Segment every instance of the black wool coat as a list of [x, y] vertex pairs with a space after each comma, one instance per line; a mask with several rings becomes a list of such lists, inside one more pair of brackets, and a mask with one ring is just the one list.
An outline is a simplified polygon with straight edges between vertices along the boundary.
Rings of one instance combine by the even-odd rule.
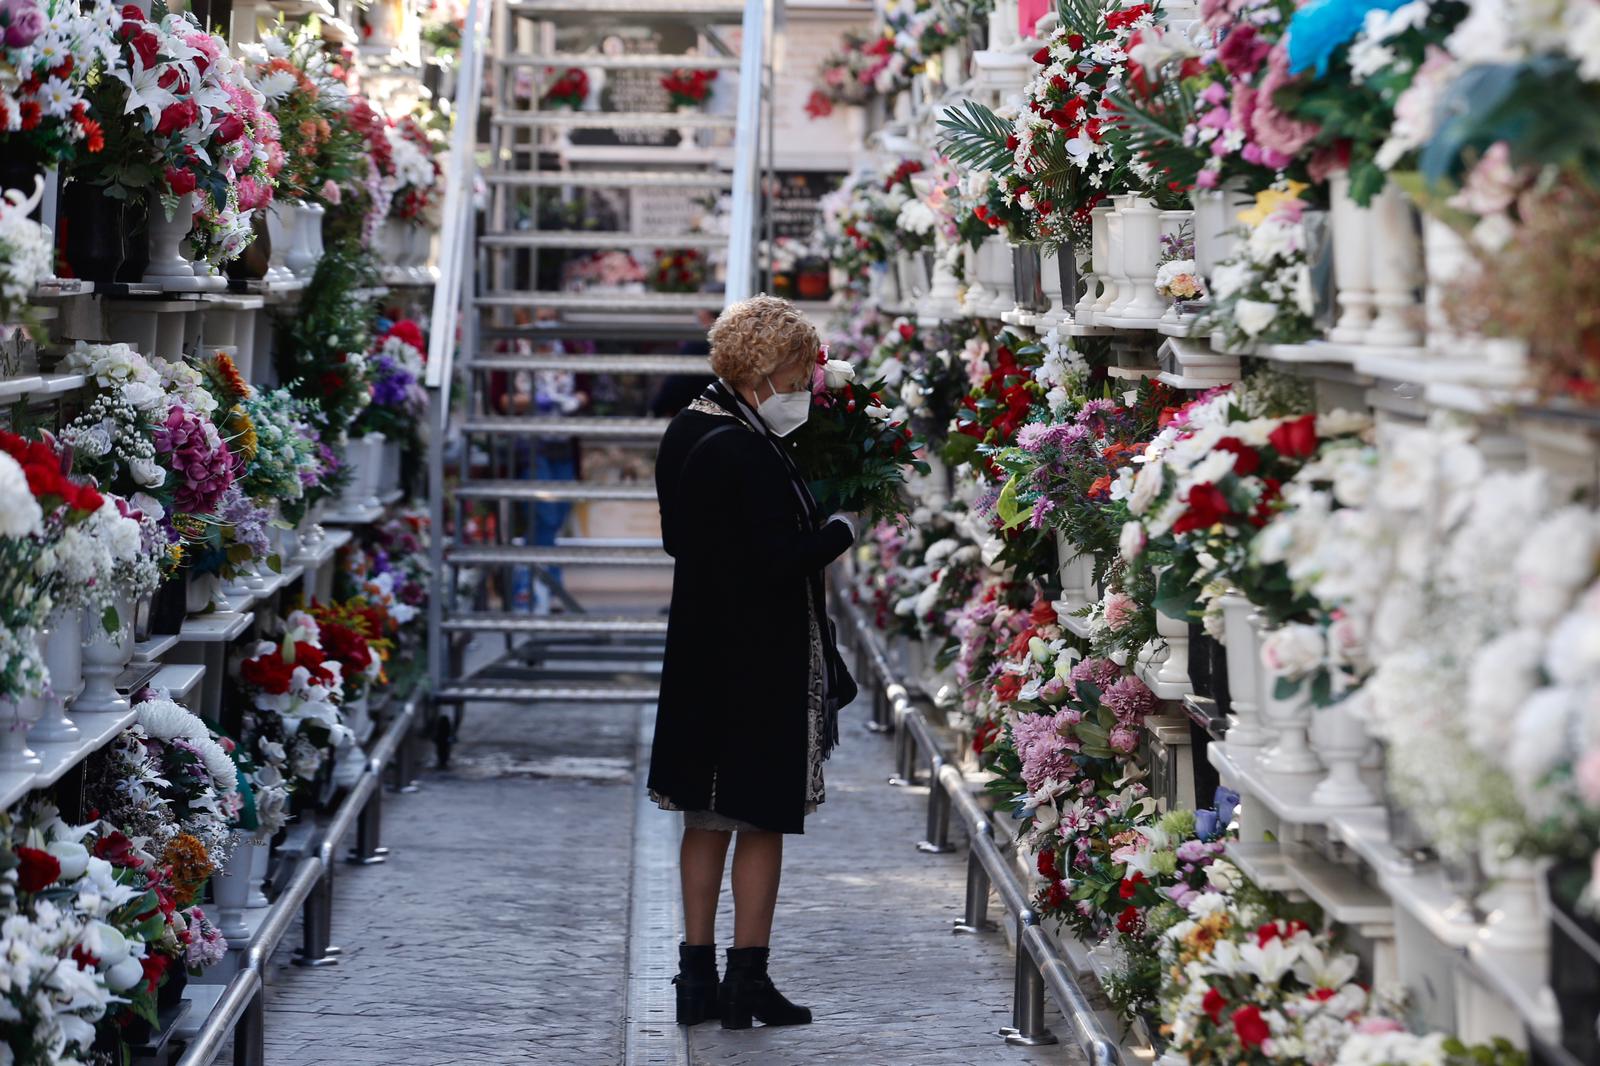
[[736, 419], [685, 409], [673, 418], [658, 449], [656, 476], [664, 545], [676, 562], [656, 725], [647, 785], [684, 810], [708, 810], [773, 831], [802, 834], [808, 778], [808, 699], [810, 655], [807, 597], [816, 604], [826, 658], [835, 665], [829, 692], [835, 706], [854, 697], [855, 686], [838, 657], [824, 605], [823, 569], [849, 547], [853, 535], [845, 522], [820, 522], [796, 490], [790, 466], [759, 426], [752, 425], [730, 404]]

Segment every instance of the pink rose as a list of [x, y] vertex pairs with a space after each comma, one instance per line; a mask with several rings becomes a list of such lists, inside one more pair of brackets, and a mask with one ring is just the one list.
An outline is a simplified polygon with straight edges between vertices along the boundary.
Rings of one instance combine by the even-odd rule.
[[322, 198], [331, 206], [338, 206], [341, 202], [342, 196], [340, 188], [331, 178], [324, 182], [321, 191]]

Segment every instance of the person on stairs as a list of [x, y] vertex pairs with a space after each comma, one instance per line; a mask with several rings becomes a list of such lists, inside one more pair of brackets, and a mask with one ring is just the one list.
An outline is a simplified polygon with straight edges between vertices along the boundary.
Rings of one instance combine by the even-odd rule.
[[[656, 476], [664, 547], [676, 564], [647, 789], [660, 808], [684, 812], [680, 859], [685, 932], [675, 984], [680, 1025], [719, 1017], [723, 1028], [809, 1023], [812, 1012], [785, 999], [768, 976], [769, 941], [780, 880], [784, 834], [804, 832], [804, 818], [825, 800], [822, 766], [838, 740], [838, 710], [854, 698], [857, 687], [840, 657], [826, 607], [823, 572], [856, 538], [849, 518], [822, 515], [782, 440], [807, 420], [819, 345], [818, 334], [792, 304], [763, 294], [728, 306], [710, 330], [710, 363], [718, 379], [671, 421], [658, 449]], [[732, 874], [735, 915], [734, 942], [719, 984], [715, 948], [715, 919], [728, 849], [737, 834]]]

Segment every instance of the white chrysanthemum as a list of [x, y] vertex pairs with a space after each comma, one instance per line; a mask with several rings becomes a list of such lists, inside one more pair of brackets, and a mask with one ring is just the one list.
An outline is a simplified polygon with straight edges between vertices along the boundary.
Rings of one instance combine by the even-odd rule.
[[208, 736], [188, 738], [190, 743], [200, 755], [218, 790], [224, 792], [230, 792], [237, 789], [237, 769], [232, 759], [222, 747]]
[[209, 739], [209, 730], [201, 719], [177, 703], [168, 699], [157, 698], [144, 701], [136, 706], [137, 721], [153, 739], [168, 740], [179, 737], [191, 740]]

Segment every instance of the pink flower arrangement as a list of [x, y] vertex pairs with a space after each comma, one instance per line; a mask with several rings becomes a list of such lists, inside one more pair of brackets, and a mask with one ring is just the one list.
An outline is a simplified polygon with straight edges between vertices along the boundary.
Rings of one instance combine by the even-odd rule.
[[173, 404], [164, 422], [157, 426], [153, 434], [156, 455], [177, 479], [173, 502], [178, 512], [195, 515], [210, 515], [235, 477], [235, 463], [230, 451], [212, 423], [183, 404]]

